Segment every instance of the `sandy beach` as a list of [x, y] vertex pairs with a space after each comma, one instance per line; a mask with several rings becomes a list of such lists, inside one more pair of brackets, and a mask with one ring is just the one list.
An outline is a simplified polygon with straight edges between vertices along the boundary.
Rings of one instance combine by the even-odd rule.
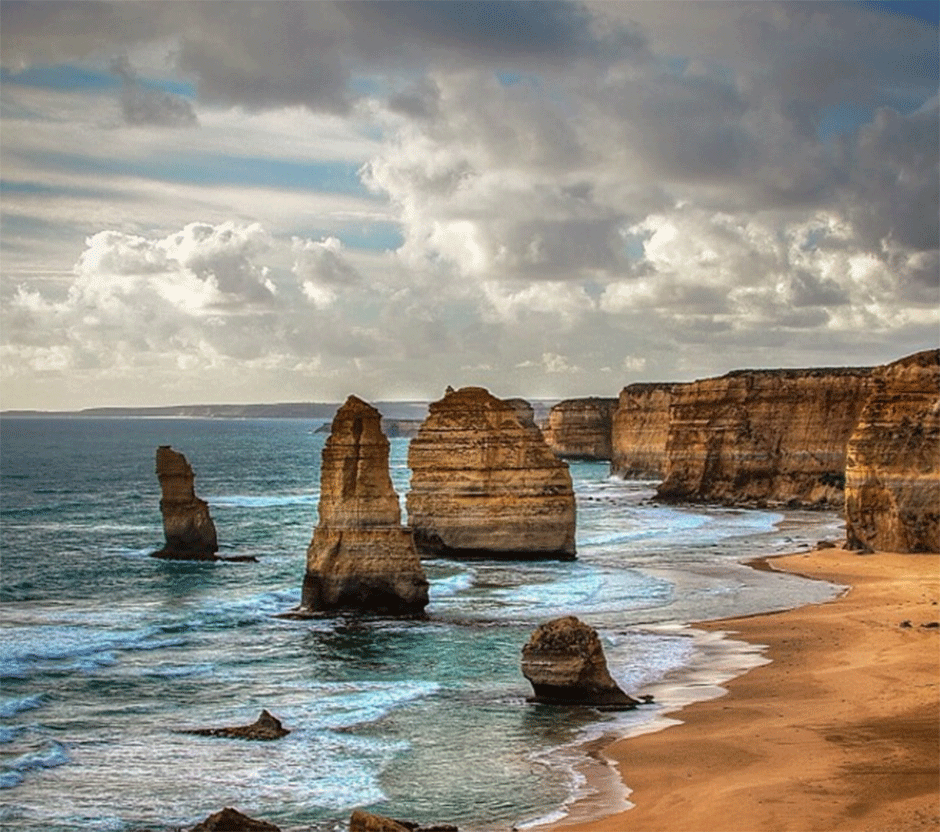
[[701, 624], [703, 629], [724, 631], [753, 644], [766, 645], [769, 662], [727, 683], [727, 695], [688, 706], [670, 716], [683, 722], [658, 732], [616, 741], [602, 750], [629, 789], [632, 808], [586, 822], [563, 822], [550, 828], [567, 832], [739, 832], [867, 830], [873, 832], [935, 832], [940, 826], [940, 679], [940, 555], [858, 554], [833, 548], [776, 558], [768, 566], [851, 587], [833, 602], [773, 614]]

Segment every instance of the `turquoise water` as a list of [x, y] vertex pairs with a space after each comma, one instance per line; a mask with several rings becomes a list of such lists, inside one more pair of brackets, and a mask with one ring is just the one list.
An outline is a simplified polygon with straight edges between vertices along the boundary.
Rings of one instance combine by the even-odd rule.
[[[614, 676], [633, 694], [702, 661], [689, 635], [660, 625], [791, 606], [832, 595], [829, 586], [750, 570], [737, 562], [746, 555], [794, 550], [834, 531], [837, 519], [828, 515], [659, 506], [651, 503], [652, 485], [611, 480], [603, 464], [572, 464], [578, 507], [578, 560], [570, 563], [427, 562], [431, 600], [428, 622], [381, 620], [344, 615], [297, 622], [273, 617], [299, 603], [305, 551], [316, 521], [322, 422], [303, 420], [244, 420], [5, 418], [0, 425], [2, 551], [0, 821], [15, 830], [126, 830], [192, 824], [227, 804], [290, 829], [342, 829], [356, 806], [425, 822], [452, 822], [468, 829], [505, 829], [553, 814], [578, 786], [577, 747], [582, 740], [656, 717], [657, 705], [618, 718], [585, 708], [566, 711], [526, 703], [529, 687], [519, 670], [520, 650], [534, 626], [556, 615], [575, 614], [600, 629]], [[148, 557], [163, 541], [153, 451], [166, 443], [186, 454], [217, 526], [222, 555], [255, 555], [259, 563], [177, 563]], [[228, 741], [175, 733], [175, 728], [243, 724], [253, 721], [262, 707], [274, 712], [293, 733], [275, 744]], [[393, 439], [391, 465], [398, 494], [408, 490], [407, 439]]]

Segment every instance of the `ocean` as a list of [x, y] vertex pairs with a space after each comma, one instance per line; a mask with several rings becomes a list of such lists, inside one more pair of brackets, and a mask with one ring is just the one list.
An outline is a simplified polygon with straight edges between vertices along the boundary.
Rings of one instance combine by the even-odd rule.
[[[526, 828], [563, 816], [588, 789], [586, 744], [607, 734], [646, 731], [682, 702], [718, 694], [720, 682], [764, 660], [757, 648], [690, 629], [688, 622], [793, 607], [834, 597], [839, 587], [742, 566], [744, 558], [808, 549], [819, 539], [841, 537], [841, 519], [833, 513], [666, 506], [653, 503], [654, 483], [610, 479], [606, 463], [571, 463], [578, 506], [577, 561], [536, 563], [425, 561], [431, 585], [428, 621], [401, 621], [344, 614], [299, 621], [275, 617], [299, 604], [306, 549], [317, 520], [322, 421], [277, 419], [9, 418], [0, 421], [0, 549], [2, 557], [0, 680], [0, 823], [8, 830], [160, 830], [189, 826], [227, 805], [290, 830], [344, 830], [353, 807], [426, 823], [447, 821], [467, 830]], [[622, 714], [530, 704], [520, 665], [521, 648], [539, 622], [571, 613], [599, 629], [613, 676], [632, 695], [655, 691], [655, 702]], [[196, 473], [196, 493], [208, 502], [220, 537], [220, 555], [254, 555], [258, 563], [184, 563], [148, 557], [164, 543], [153, 452], [164, 443], [185, 454]], [[266, 707], [293, 732], [277, 742], [257, 743], [177, 733], [177, 729], [249, 724]], [[391, 476], [403, 503], [408, 484], [407, 439], [391, 439]]]

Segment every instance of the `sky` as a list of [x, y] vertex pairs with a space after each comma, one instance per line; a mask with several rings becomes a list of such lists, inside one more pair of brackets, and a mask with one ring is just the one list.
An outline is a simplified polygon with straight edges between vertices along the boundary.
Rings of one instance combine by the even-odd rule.
[[501, 397], [613, 396], [633, 381], [689, 381], [741, 368], [875, 365], [939, 344], [938, 4], [899, 2], [354, 2], [0, 2], [0, 407], [63, 410], [87, 407], [249, 402], [438, 399], [446, 386], [482, 385]]

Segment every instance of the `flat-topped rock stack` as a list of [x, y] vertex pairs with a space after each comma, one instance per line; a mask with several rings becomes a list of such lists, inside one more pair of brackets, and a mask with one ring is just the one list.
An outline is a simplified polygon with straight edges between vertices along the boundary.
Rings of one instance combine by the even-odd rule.
[[887, 552], [940, 552], [940, 349], [915, 354], [881, 368], [875, 377], [874, 391], [867, 401], [848, 444], [845, 501], [848, 544], [854, 548], [868, 547]]
[[670, 427], [670, 410], [673, 390], [683, 385], [671, 383], [635, 383], [624, 388], [620, 394], [617, 408], [612, 418], [612, 439], [611, 474], [628, 479], [663, 480], [668, 469], [666, 450]]
[[618, 399], [589, 397], [564, 400], [553, 406], [549, 413], [547, 426], [544, 433], [547, 444], [555, 455], [564, 459], [608, 461], [612, 459], [612, 420], [618, 406]]
[[153, 553], [153, 557], [187, 560], [216, 560], [218, 548], [216, 529], [209, 513], [208, 504], [196, 496], [194, 490], [194, 472], [183, 454], [173, 450], [171, 446], [159, 446], [156, 452], [156, 470], [162, 493], [160, 504], [165, 536], [165, 546], [160, 550]]
[[407, 497], [407, 512], [421, 553], [461, 558], [570, 559], [575, 557], [575, 500], [568, 466], [553, 455], [523, 402], [501, 400], [480, 387], [468, 387], [455, 391], [449, 389], [444, 398], [432, 404], [418, 435], [411, 441], [408, 460], [412, 472], [411, 489]]
[[428, 601], [428, 584], [409, 528], [402, 526], [400, 504], [389, 474], [389, 443], [381, 429], [381, 414], [370, 405], [351, 395], [336, 414], [322, 454], [319, 521], [307, 552], [307, 566], [303, 587], [301, 612], [312, 612], [339, 609], [353, 609], [391, 615], [421, 616]]

